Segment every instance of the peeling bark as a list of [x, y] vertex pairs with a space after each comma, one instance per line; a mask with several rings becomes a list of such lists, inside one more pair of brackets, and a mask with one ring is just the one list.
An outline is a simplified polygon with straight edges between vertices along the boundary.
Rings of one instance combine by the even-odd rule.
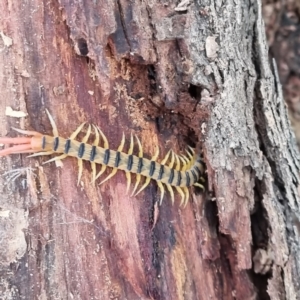
[[[23, 155], [1, 158], [0, 234], [1, 290], [5, 299], [251, 299], [266, 297], [272, 299], [296, 299], [300, 297], [299, 278], [299, 202], [298, 189], [299, 156], [290, 127], [275, 64], [269, 61], [261, 12], [261, 0], [237, 1], [124, 1], [41, 1], [32, 0], [22, 3], [2, 2], [0, 14], [0, 59], [2, 100], [0, 104], [1, 136], [15, 135], [10, 126], [32, 129], [49, 134], [52, 130], [45, 114], [46, 107], [54, 117], [61, 136], [68, 137], [82, 121], [98, 124], [108, 138], [111, 149], [117, 149], [123, 130], [128, 138], [132, 132], [141, 138], [145, 155], [150, 158], [158, 145], [162, 156], [171, 148], [180, 154], [189, 143], [203, 152], [207, 168], [206, 192], [191, 191], [191, 199], [186, 208], [179, 207], [179, 201], [172, 205], [167, 195], [161, 207], [155, 204], [159, 196], [155, 182], [135, 198], [126, 194], [126, 178], [121, 172], [101, 186], [91, 184], [91, 168], [86, 162], [81, 183], [77, 186], [77, 161], [67, 157], [60, 168], [53, 163], [44, 165], [45, 158], [27, 158]], [[25, 119], [5, 116], [6, 106], [29, 114]]]

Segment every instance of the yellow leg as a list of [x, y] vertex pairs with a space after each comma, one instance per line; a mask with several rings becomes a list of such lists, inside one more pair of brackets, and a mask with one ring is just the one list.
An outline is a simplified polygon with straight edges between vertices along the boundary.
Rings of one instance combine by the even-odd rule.
[[125, 172], [126, 177], [127, 181], [126, 195], [127, 194], [128, 194], [131, 182], [131, 173], [129, 172]]
[[95, 178], [96, 181], [105, 171], [107, 167], [106, 165], [101, 165], [101, 168], [99, 172]]
[[106, 137], [98, 126], [96, 126], [98, 131], [100, 134], [100, 135], [104, 142], [104, 148], [108, 149], [109, 147], [108, 141]]
[[161, 162], [161, 164], [165, 165], [165, 164], [168, 159], [170, 155], [171, 150], [170, 149], [164, 158]]
[[202, 184], [198, 183], [194, 183], [194, 186], [196, 186], [200, 188], [204, 191], [205, 191], [205, 188]]
[[172, 204], [174, 204], [174, 193], [171, 185], [167, 184], [166, 185], [166, 186], [169, 192], [170, 192]]
[[19, 133], [31, 136], [42, 136], [42, 134], [38, 132], [34, 131], [23, 130], [18, 128], [12, 127], [11, 127], [14, 131], [19, 132]]
[[160, 200], [160, 205], [161, 205], [164, 195], [165, 190], [163, 185], [162, 182], [157, 182], [157, 184], [160, 190], [161, 195]]
[[136, 136], [135, 136], [138, 146], [139, 151], [138, 156], [138, 157], [142, 158], [143, 156], [143, 151], [141, 143], [138, 137]]
[[[136, 136], [135, 136], [138, 146], [139, 154], [138, 152], [138, 157], [142, 158], [143, 156], [143, 151], [141, 143], [138, 137]], [[141, 180], [141, 176], [140, 174], [136, 174], [136, 182], [133, 190], [131, 194], [131, 196], [133, 196]]]
[[77, 186], [79, 185], [83, 170], [83, 161], [80, 159], [78, 159], [78, 177]]
[[26, 157], [34, 157], [39, 156], [50, 155], [56, 152], [51, 151], [48, 151], [44, 152], [39, 152], [32, 154]]
[[175, 170], [180, 171], [180, 160], [178, 155], [176, 154], [174, 154], [175, 158]]
[[99, 185], [103, 184], [105, 182], [110, 179], [117, 173], [118, 169], [117, 168], [113, 168], [111, 173], [101, 182], [100, 183]]
[[70, 136], [70, 138], [71, 140], [76, 138], [79, 133], [83, 128], [86, 123], [82, 123]]
[[140, 174], [136, 174], [136, 182], [133, 190], [131, 194], [131, 196], [133, 196], [141, 180], [141, 175]]
[[121, 152], [123, 150], [125, 142], [125, 135], [123, 131], [121, 142], [118, 148], [118, 151]]
[[181, 162], [182, 162], [182, 166], [181, 171], [186, 171], [187, 167], [187, 163], [185, 159], [181, 156], [180, 155], [178, 156]]
[[130, 143], [130, 147], [129, 148], [128, 153], [130, 156], [133, 152], [134, 143], [133, 140], [133, 136], [131, 133]]
[[182, 155], [182, 158], [185, 160], [186, 164], [186, 169], [185, 170], [190, 168], [191, 164], [191, 161], [184, 155]]
[[144, 184], [134, 196], [136, 196], [149, 185], [151, 178], [149, 177], [147, 177]]
[[59, 136], [56, 124], [53, 118], [47, 109], [46, 108], [46, 112], [48, 116], [50, 123], [52, 127], [53, 135], [54, 137], [58, 137]]
[[181, 196], [181, 198], [180, 207], [184, 202], [185, 198], [185, 194], [184, 193], [180, 187], [175, 186], [176, 189]]
[[86, 134], [82, 140], [83, 143], [87, 143], [89, 137], [91, 132], [91, 125], [88, 125], [88, 129]]
[[175, 160], [175, 156], [173, 151], [171, 149], [171, 160], [169, 164], [169, 167], [172, 168], [173, 168]]
[[188, 146], [188, 147], [192, 154], [193, 156], [195, 153], [195, 149], [190, 146]]
[[92, 181], [90, 181], [94, 184], [93, 185], [95, 184], [96, 176], [96, 164], [92, 162], [91, 161], [92, 176]]
[[98, 131], [96, 126], [94, 124], [92, 125], [95, 133], [95, 139], [93, 143], [94, 146], [98, 146], [100, 141], [99, 131]]
[[187, 154], [191, 161], [192, 159], [193, 161], [193, 156], [187, 149], [185, 150]]
[[49, 163], [55, 161], [61, 160], [67, 157], [69, 155], [65, 154], [62, 154], [62, 155], [54, 157], [47, 161], [43, 162], [43, 164]]
[[185, 199], [184, 206], [185, 208], [187, 204], [189, 199], [189, 191], [187, 187], [182, 187], [183, 190], [185, 194]]

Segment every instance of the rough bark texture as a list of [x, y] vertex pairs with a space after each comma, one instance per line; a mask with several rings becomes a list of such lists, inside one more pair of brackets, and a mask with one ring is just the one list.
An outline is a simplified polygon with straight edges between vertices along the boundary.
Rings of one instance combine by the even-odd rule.
[[[126, 194], [126, 178], [121, 172], [102, 186], [91, 186], [90, 167], [86, 162], [81, 183], [77, 186], [77, 159], [67, 158], [59, 168], [54, 163], [42, 165], [45, 158], [30, 159], [23, 155], [1, 158], [0, 234], [1, 290], [4, 299], [252, 299], [260, 298], [295, 299], [300, 296], [300, 260], [299, 237], [300, 223], [298, 185], [299, 158], [288, 120], [275, 65], [269, 62], [259, 0], [221, 1], [125, 1], [67, 1], [63, 0], [43, 1], [32, 0], [24, 2], [1, 2], [0, 21], [1, 102], [0, 107], [1, 136], [14, 136], [11, 126], [33, 129], [50, 134], [51, 128], [44, 109], [48, 108], [58, 125], [61, 136], [67, 137], [83, 120], [98, 124], [109, 139], [111, 148], [116, 149], [124, 131], [129, 138], [131, 132], [141, 137], [146, 155], [151, 156], [158, 144], [163, 155], [171, 148], [178, 152], [183, 151], [187, 144], [197, 144], [198, 149], [202, 149], [207, 167], [207, 188], [205, 193], [192, 193], [190, 202], [185, 209], [179, 207], [178, 200], [173, 206], [167, 196], [159, 208], [155, 203], [159, 196], [155, 182], [136, 198]], [[29, 113], [27, 118], [16, 119], [5, 115], [6, 106]]]

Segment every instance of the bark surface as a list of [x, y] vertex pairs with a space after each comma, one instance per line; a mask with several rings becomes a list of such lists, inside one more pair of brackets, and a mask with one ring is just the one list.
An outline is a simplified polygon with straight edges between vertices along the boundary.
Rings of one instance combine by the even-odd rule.
[[[179, 207], [179, 196], [173, 206], [168, 195], [158, 207], [159, 192], [154, 181], [136, 198], [126, 194], [126, 175], [121, 172], [101, 186], [91, 184], [91, 167], [85, 162], [82, 179], [77, 187], [77, 160], [69, 157], [60, 164], [43, 164], [46, 158], [26, 158], [25, 154], [1, 158], [0, 205], [0, 283], [3, 299], [294, 299], [300, 296], [300, 258], [299, 239], [300, 221], [298, 188], [299, 156], [291, 130], [274, 62], [269, 60], [260, 0], [218, 1], [162, 1], [92, 0], [71, 2], [66, 0], [46, 1], [29, 0], [24, 2], [0, 2], [0, 65], [1, 71], [0, 136], [14, 136], [11, 126], [51, 133], [51, 127], [45, 112], [46, 107], [55, 119], [61, 136], [67, 137], [84, 121], [97, 124], [107, 136], [111, 149], [117, 149], [124, 131], [127, 138], [127, 150], [130, 133], [138, 134], [142, 142], [145, 156], [151, 157], [159, 145], [162, 157], [170, 149], [182, 154], [187, 145], [196, 146], [203, 154], [207, 169], [205, 192], [191, 190], [191, 198], [186, 208]], [[15, 117], [8, 109], [28, 113], [26, 118]]]

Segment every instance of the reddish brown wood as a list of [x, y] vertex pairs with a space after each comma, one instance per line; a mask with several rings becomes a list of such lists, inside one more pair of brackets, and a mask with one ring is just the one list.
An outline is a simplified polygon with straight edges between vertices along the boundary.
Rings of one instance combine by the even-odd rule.
[[[81, 181], [77, 187], [77, 160], [72, 158], [65, 159], [61, 168], [52, 163], [44, 166], [45, 157], [28, 159], [23, 154], [0, 159], [2, 173], [23, 167], [20, 177], [12, 181], [6, 174], [1, 177], [0, 235], [1, 291], [5, 299], [253, 299], [268, 295], [273, 299], [292, 298], [299, 292], [296, 282], [299, 278], [296, 261], [299, 245], [295, 238], [295, 232], [286, 232], [291, 224], [282, 215], [298, 217], [296, 187], [298, 183], [297, 154], [293, 148], [289, 125], [275, 126], [281, 120], [286, 121], [280, 89], [276, 90], [273, 74], [267, 61], [259, 2], [227, 4], [190, 2], [187, 6], [171, 1], [41, 1], [32, 0], [21, 3], [1, 2], [0, 20], [2, 36], [0, 40], [1, 96], [0, 109], [1, 135], [15, 136], [10, 126], [33, 129], [50, 134], [51, 128], [44, 109], [49, 109], [57, 124], [61, 135], [67, 137], [83, 121], [98, 124], [109, 139], [111, 149], [117, 149], [123, 131], [128, 138], [131, 132], [140, 136], [146, 157], [151, 157], [158, 145], [162, 156], [171, 148], [182, 153], [187, 144], [197, 144], [197, 149], [203, 149], [207, 170], [206, 193], [191, 193], [191, 200], [185, 209], [179, 207], [179, 198], [173, 206], [166, 195], [162, 206], [154, 207], [159, 195], [155, 181], [136, 198], [126, 194], [126, 178], [121, 172], [101, 186], [91, 184], [91, 168], [86, 162]], [[28, 113], [28, 117], [19, 119], [4, 116], [6, 106]], [[259, 255], [255, 255], [255, 270], [262, 275], [255, 274], [251, 258], [261, 248], [269, 258], [263, 261]], [[270, 268], [264, 275], [259, 266], [265, 262]], [[284, 137], [276, 145], [276, 136]], [[272, 106], [276, 101], [279, 112]], [[285, 210], [279, 205], [287, 202]]]

